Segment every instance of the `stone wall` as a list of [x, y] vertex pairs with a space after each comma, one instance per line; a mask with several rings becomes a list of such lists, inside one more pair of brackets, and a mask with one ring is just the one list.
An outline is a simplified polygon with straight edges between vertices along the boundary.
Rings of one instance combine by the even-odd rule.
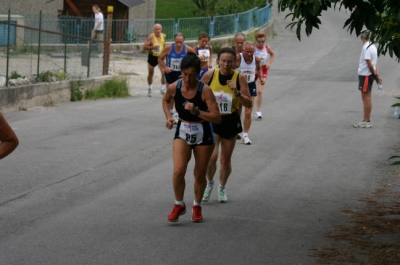
[[[71, 85], [70, 81], [60, 81], [62, 82], [44, 83], [33, 84], [15, 87], [6, 87], [0, 88], [0, 112], [7, 112], [27, 109], [36, 106], [48, 106], [63, 102], [67, 102], [71, 100]], [[110, 80], [113, 76], [103, 76], [101, 77], [90, 78], [82, 80], [83, 86], [87, 89], [98, 87], [106, 80]]]

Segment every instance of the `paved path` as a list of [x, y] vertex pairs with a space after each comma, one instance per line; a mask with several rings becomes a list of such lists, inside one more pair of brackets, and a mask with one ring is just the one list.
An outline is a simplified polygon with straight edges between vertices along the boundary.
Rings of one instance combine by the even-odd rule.
[[[233, 159], [233, 172], [227, 188], [230, 201], [226, 204], [217, 204], [215, 192], [203, 209], [205, 222], [197, 225], [190, 222], [190, 213], [182, 216], [179, 223], [172, 225], [165, 221], [173, 203], [171, 180], [172, 167], [171, 146], [173, 131], [165, 130], [160, 97], [157, 93], [151, 98], [146, 97], [145, 74], [145, 60], [133, 70], [140, 74], [139, 81], [132, 80], [131, 87], [134, 96], [125, 99], [72, 102], [48, 108], [37, 107], [24, 112], [7, 113], [6, 117], [22, 140], [17, 150], [1, 162], [0, 193], [0, 264], [280, 264], [316, 264], [316, 259], [310, 255], [331, 243], [324, 235], [350, 218], [341, 209], [359, 210], [365, 206], [358, 198], [372, 193], [388, 180], [390, 168], [386, 165], [387, 157], [394, 153], [398, 142], [399, 121], [392, 118], [390, 105], [396, 101], [392, 95], [398, 92], [400, 66], [393, 59], [385, 58], [380, 59], [385, 91], [373, 93], [373, 129], [353, 129], [352, 124], [361, 118], [361, 101], [357, 86], [357, 64], [362, 42], [341, 28], [348, 14], [331, 12], [324, 14], [322, 28], [298, 43], [292, 31], [284, 29], [283, 15], [277, 15], [275, 23], [276, 38], [270, 43], [278, 55], [266, 84], [263, 121], [254, 121], [250, 134], [254, 145], [246, 146], [238, 142]], [[190, 205], [193, 200], [192, 162], [187, 173], [186, 203]], [[383, 239], [390, 240], [392, 235], [382, 235]], [[122, 70], [133, 71], [125, 65]]]

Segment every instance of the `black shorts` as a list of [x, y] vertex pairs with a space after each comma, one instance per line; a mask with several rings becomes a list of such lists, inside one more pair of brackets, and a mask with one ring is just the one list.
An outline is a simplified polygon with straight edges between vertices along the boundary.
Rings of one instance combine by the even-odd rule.
[[150, 66], [154, 67], [158, 65], [158, 57], [153, 55], [150, 52], [148, 55], [148, 59], [147, 61]]
[[251, 97], [255, 97], [257, 96], [257, 92], [256, 83], [254, 80], [254, 82], [248, 83], [249, 90], [250, 94]]
[[240, 118], [238, 112], [236, 112], [226, 115], [221, 115], [221, 123], [219, 124], [213, 124], [214, 132], [214, 133], [218, 134], [221, 138], [228, 139], [235, 137], [240, 133], [243, 131]]
[[[209, 122], [196, 123], [202, 125], [203, 132], [203, 136], [201, 140], [191, 137], [191, 135], [186, 135], [185, 138], [181, 137], [180, 134], [180, 128], [182, 124], [182, 120], [179, 120], [177, 125], [176, 128], [174, 139], [182, 139], [186, 141], [190, 146], [196, 146], [198, 145], [203, 146], [208, 145], [212, 145], [216, 142], [215, 141], [213, 133], [213, 125]], [[198, 141], [197, 142], [197, 143], [194, 142]]]
[[359, 75], [359, 90], [364, 93], [370, 92], [372, 90], [372, 86], [374, 81], [374, 76], [372, 75], [367, 76], [363, 76]]
[[181, 72], [179, 71], [173, 71], [169, 73], [166, 73], [165, 75], [165, 79], [167, 84], [171, 84], [175, 82], [176, 81], [181, 78]]

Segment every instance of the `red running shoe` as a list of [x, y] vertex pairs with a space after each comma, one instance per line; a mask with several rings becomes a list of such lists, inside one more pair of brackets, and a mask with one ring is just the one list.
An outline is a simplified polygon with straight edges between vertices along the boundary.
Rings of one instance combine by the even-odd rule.
[[175, 204], [173, 208], [171, 213], [168, 216], [168, 221], [171, 222], [178, 222], [179, 220], [179, 216], [185, 214], [186, 212], [186, 208], [185, 203], [183, 206]]
[[193, 213], [191, 221], [194, 222], [201, 222], [203, 221], [202, 212], [202, 207], [200, 206], [193, 206], [192, 209], [192, 213]]

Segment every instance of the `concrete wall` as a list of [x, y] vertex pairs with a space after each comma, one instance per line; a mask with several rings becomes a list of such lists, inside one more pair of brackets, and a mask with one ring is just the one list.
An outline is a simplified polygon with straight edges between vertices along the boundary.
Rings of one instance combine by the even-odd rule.
[[[70, 81], [60, 81], [62, 82], [46, 83], [42, 83], [13, 87], [8, 87], [0, 88], [0, 112], [7, 112], [19, 110], [24, 110], [36, 106], [51, 106], [51, 105], [63, 102], [67, 102], [71, 100], [71, 86]], [[110, 80], [113, 76], [103, 76], [101, 77], [90, 78], [82, 80], [83, 86], [87, 89], [98, 87], [106, 80]]]
[[129, 9], [129, 20], [134, 21], [132, 20], [139, 19], [150, 19], [155, 18], [156, 0], [146, 0], [143, 4], [133, 7]]

